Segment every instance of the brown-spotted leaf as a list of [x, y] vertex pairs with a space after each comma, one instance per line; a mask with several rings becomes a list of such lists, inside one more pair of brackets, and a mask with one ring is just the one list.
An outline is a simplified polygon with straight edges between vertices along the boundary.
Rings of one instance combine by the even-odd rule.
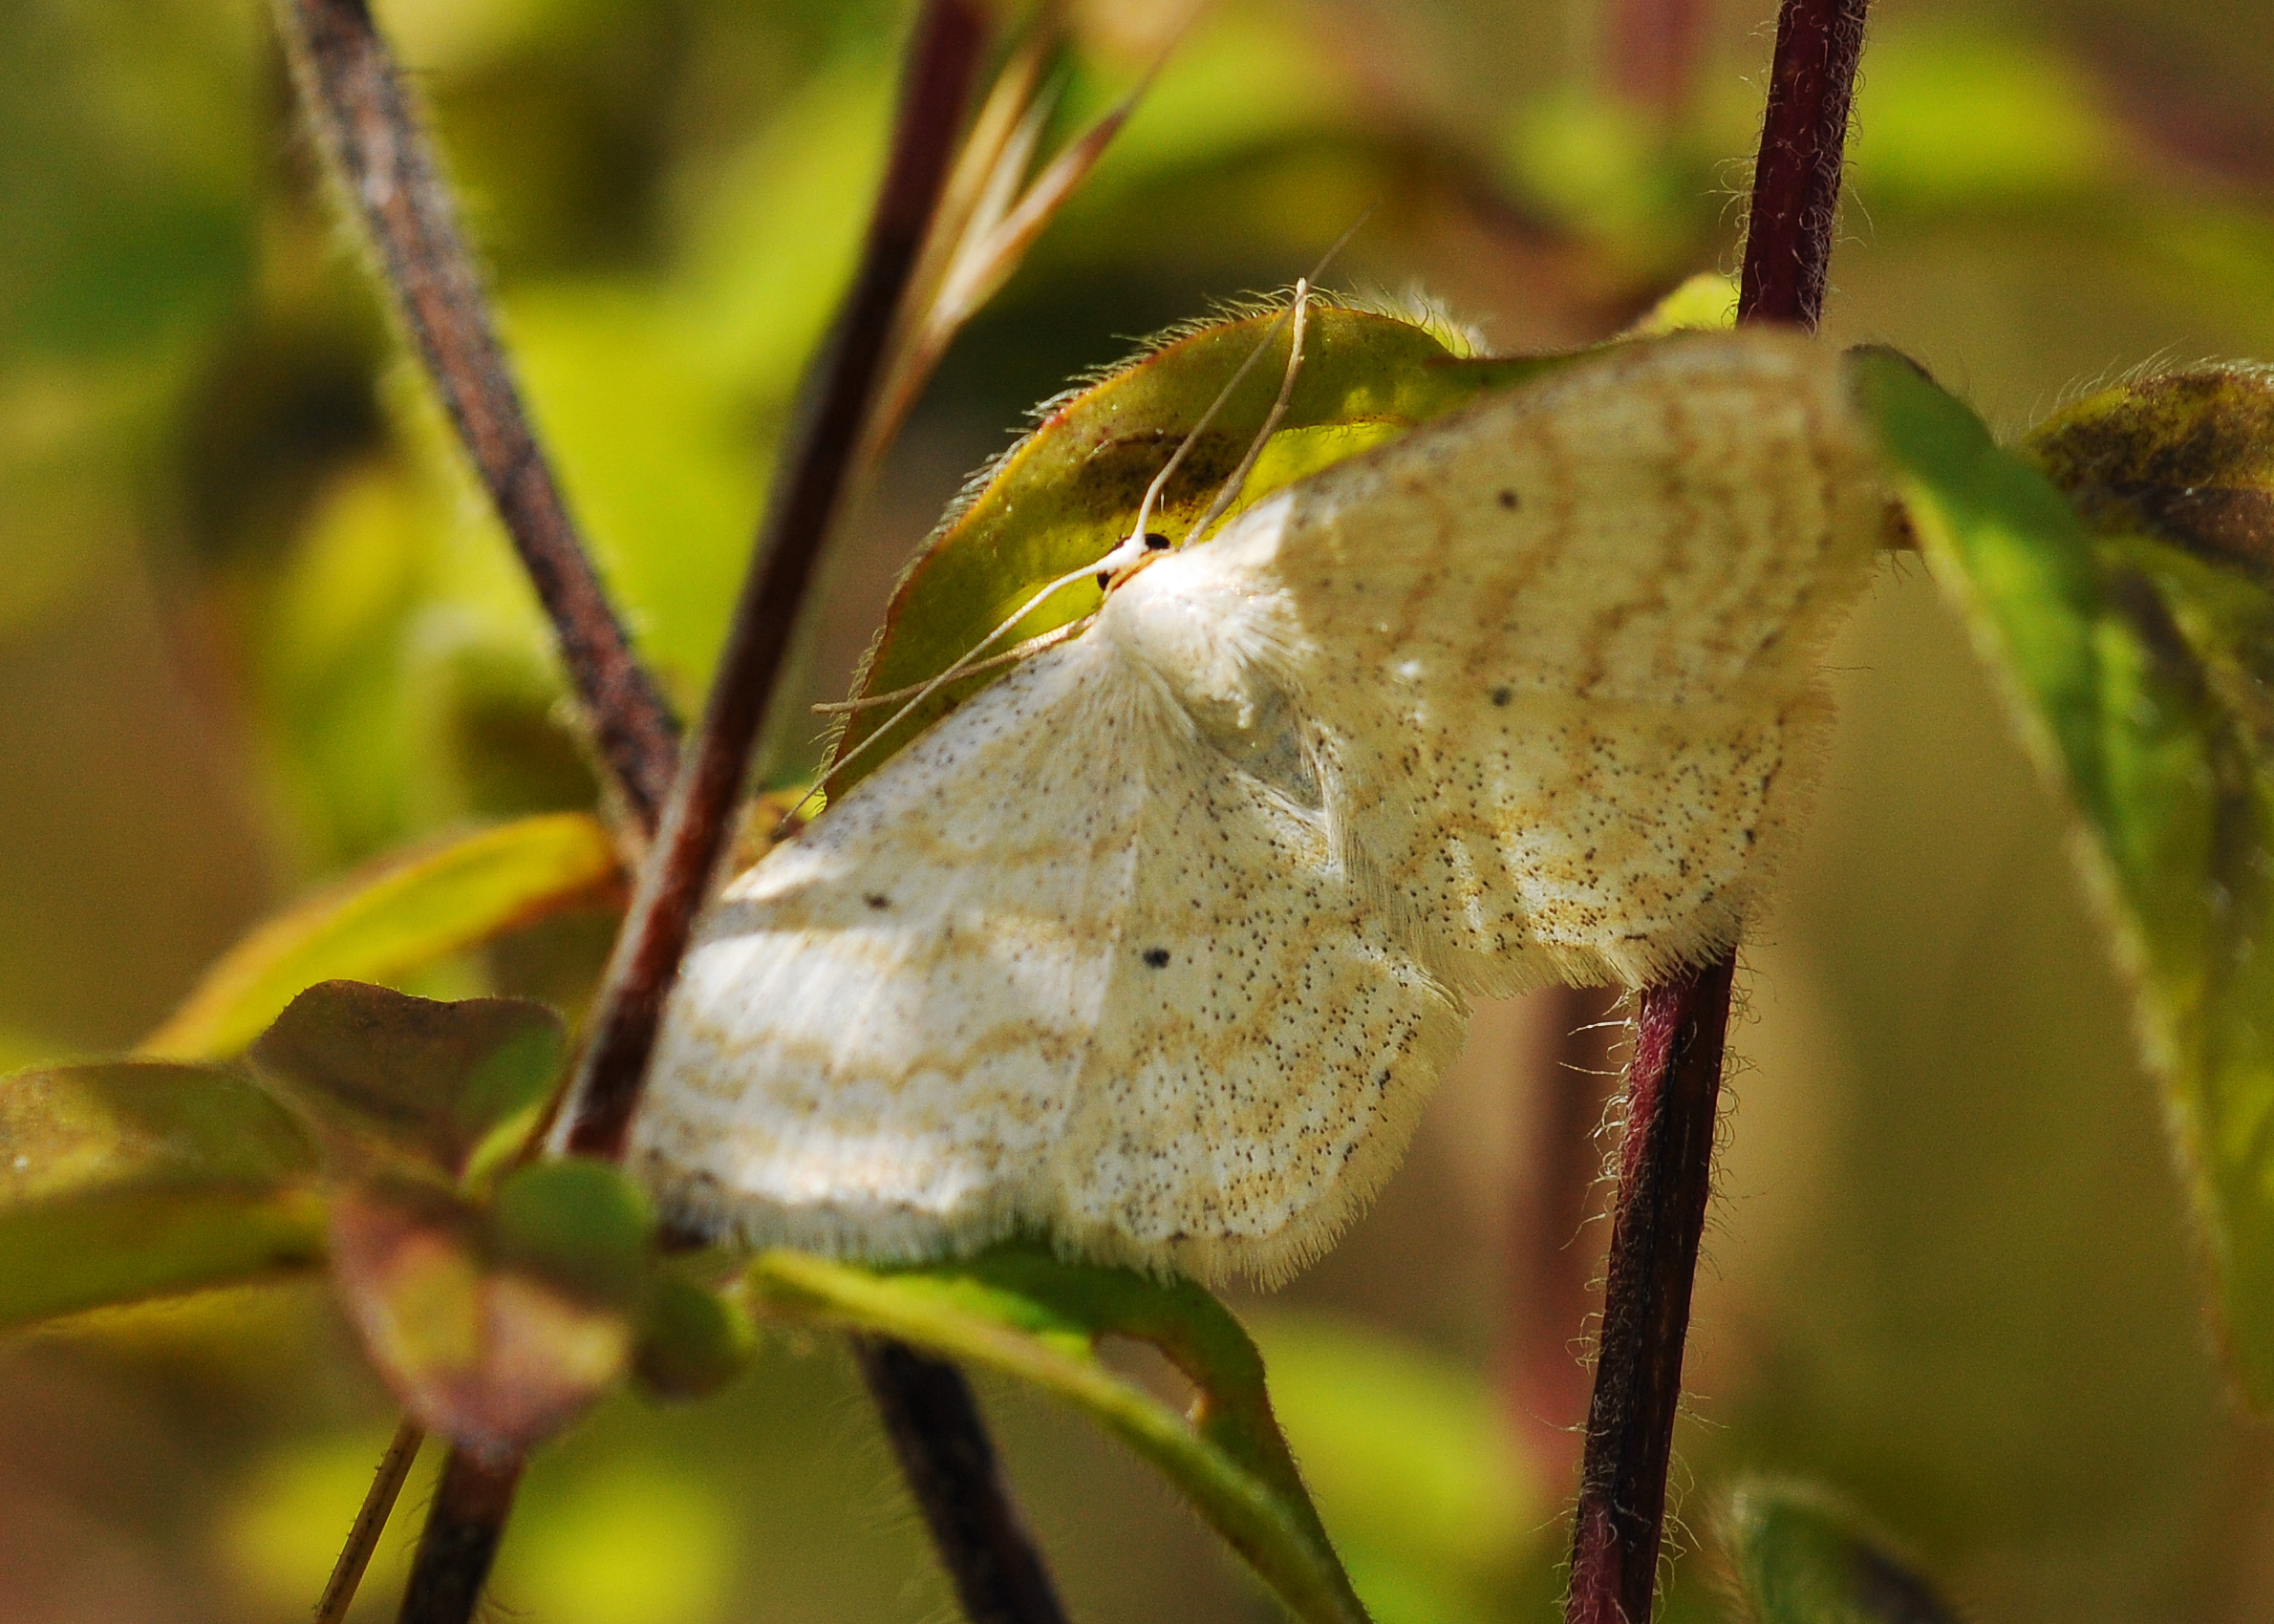
[[2274, 371], [2254, 365], [2190, 369], [2092, 395], [2033, 429], [2023, 449], [2070, 498], [2088, 525], [2097, 533], [2152, 535], [2184, 547], [2200, 558], [2231, 566], [2274, 590]]
[[461, 1445], [495, 1457], [516, 1455], [559, 1430], [616, 1383], [629, 1368], [651, 1287], [652, 1224], [644, 1196], [612, 1169], [594, 1162], [573, 1161], [526, 1165], [503, 1179], [492, 1203], [478, 1205], [439, 1185], [414, 1179], [378, 1179], [353, 1187], [334, 1204], [332, 1225], [335, 1280], [368, 1355], [414, 1419]]
[[452, 1184], [479, 1185], [519, 1153], [537, 1128], [561, 1077], [566, 1039], [560, 1017], [543, 1005], [510, 998], [437, 1002], [357, 982], [333, 981], [302, 992], [253, 1047], [249, 1058], [263, 1079], [311, 1119], [341, 1172], [390, 1160], [403, 1162]]
[[238, 1075], [212, 1067], [114, 1060], [36, 1069], [0, 1078], [0, 1327], [90, 1308], [238, 1282], [322, 1262], [323, 1212], [314, 1189], [315, 1151], [290, 1115]]

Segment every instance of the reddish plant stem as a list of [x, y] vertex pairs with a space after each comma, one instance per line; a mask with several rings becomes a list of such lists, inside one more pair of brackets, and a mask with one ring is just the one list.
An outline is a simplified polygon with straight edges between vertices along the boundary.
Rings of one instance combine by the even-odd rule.
[[984, 13], [975, 0], [931, 0], [919, 23], [891, 156], [855, 282], [808, 376], [701, 724], [669, 801], [607, 973], [567, 1113], [562, 1143], [570, 1151], [614, 1160], [621, 1157], [667, 997], [714, 872], [729, 842], [761, 723], [812, 569], [837, 515], [897, 308], [941, 190], [986, 36]]
[[[625, 635], [523, 409], [437, 161], [364, 0], [275, 0], [301, 102], [375, 251], [395, 306], [537, 588], [607, 761], [634, 821], [651, 836], [674, 807], [646, 910], [630, 1013], [647, 1016], [646, 1040], [627, 1048], [620, 1024], [604, 1028], [617, 1085], [599, 1096], [616, 1122], [596, 1137], [619, 1151], [661, 1002], [724, 839], [798, 605], [838, 506], [892, 316], [931, 214], [985, 41], [985, 14], [975, 0], [933, 0], [918, 30], [894, 150], [860, 276], [813, 376], [749, 578], [694, 766], [671, 801], [679, 763], [677, 725]], [[978, 1573], [1022, 1571], [1031, 1577], [1000, 1619], [1053, 1624], [1062, 1616], [994, 1464], [993, 1449], [967, 1386], [955, 1367], [901, 1348], [869, 1374], [892, 1439], [960, 1593], [986, 1593]], [[471, 1615], [509, 1513], [521, 1468], [453, 1452], [417, 1557], [401, 1617], [417, 1624], [459, 1624]], [[655, 930], [657, 899], [676, 917], [676, 947]], [[980, 1545], [948, 1543], [976, 1528]]]
[[1625, 103], [1662, 121], [1681, 113], [1691, 95], [1704, 19], [1702, 0], [1614, 0], [1604, 11], [1604, 25], [1610, 35], [1604, 43], [1612, 89]]
[[[1733, 947], [1714, 963], [1644, 991], [1640, 996], [1602, 1321], [1575, 1526], [1567, 1624], [1647, 1624], [1653, 1610], [1670, 1457], [1695, 1267], [1711, 1184], [1711, 1156], [1734, 959]], [[1786, 0], [1781, 12], [1753, 191], [1739, 305], [1739, 321], [1816, 325], [1831, 254], [1854, 80], [1860, 56], [1868, 0]]]
[[[620, 1161], [664, 1008], [711, 880], [730, 840], [754, 748], [814, 566], [840, 510], [882, 373], [895, 316], [938, 203], [988, 36], [987, 12], [976, 0], [929, 0], [918, 21], [887, 170], [854, 283], [808, 377], [701, 724], [671, 795], [604, 981], [560, 1137], [567, 1151]], [[975, 1400], [957, 1368], [897, 1343], [865, 1343], [860, 1359], [908, 1481], [956, 1591], [976, 1624], [1063, 1624], [1046, 1570], [1010, 1498]]]
[[416, 1554], [399, 1616], [400, 1624], [462, 1624], [473, 1615], [510, 1512], [523, 1467], [519, 1458], [490, 1463], [471, 1451], [457, 1449], [448, 1457]]
[[1640, 996], [1596, 1376], [1589, 1414], [1566, 1613], [1567, 1624], [1647, 1624], [1653, 1605], [1669, 1462], [1695, 1268], [1710, 1190], [1711, 1162], [1734, 953], [1647, 990]]
[[1785, 0], [1779, 22], [1749, 212], [1739, 305], [1741, 320], [1792, 322], [1813, 329], [1818, 320], [1832, 250], [1856, 71], [1861, 53], [1868, 0]]
[[276, 0], [275, 11], [300, 97], [344, 195], [362, 224], [398, 318], [421, 358], [543, 604], [605, 763], [641, 825], [653, 826], [677, 766], [678, 728], [655, 683], [632, 648], [528, 420], [488, 311], [480, 274], [458, 226], [452, 198], [386, 45], [362, 0]]

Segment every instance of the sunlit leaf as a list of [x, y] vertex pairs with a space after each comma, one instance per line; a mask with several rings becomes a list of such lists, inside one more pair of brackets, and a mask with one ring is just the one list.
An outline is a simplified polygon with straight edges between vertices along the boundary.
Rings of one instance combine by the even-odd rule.
[[586, 814], [557, 814], [516, 821], [416, 856], [384, 860], [262, 925], [215, 965], [173, 1016], [143, 1042], [142, 1053], [169, 1058], [212, 1058], [235, 1053], [249, 1043], [304, 990], [328, 979], [385, 980], [511, 930], [598, 893], [616, 880], [619, 862], [605, 826]]
[[[978, 645], [1042, 586], [1105, 554], [1130, 530], [1148, 486], [1260, 343], [1264, 353], [1197, 438], [1154, 510], [1150, 530], [1181, 543], [1241, 460], [1278, 395], [1290, 340], [1286, 326], [1264, 343], [1276, 316], [1267, 314], [1203, 327], [1063, 401], [992, 473], [971, 502], [953, 515], [904, 576], [889, 609], [884, 636], [856, 694], [885, 694], [925, 682]], [[1369, 447], [1549, 362], [1463, 360], [1427, 327], [1367, 312], [1321, 307], [1311, 310], [1300, 374], [1282, 426], [1242, 489], [1246, 501]], [[840, 794], [895, 748], [990, 679], [960, 677], [918, 707], [830, 784]], [[989, 648], [994, 652], [1085, 615], [1102, 601], [1096, 584], [1083, 579], [1057, 593]], [[839, 746], [839, 760], [892, 717], [896, 705], [856, 712]]]
[[323, 1210], [313, 1191], [315, 1152], [290, 1115], [239, 1076], [213, 1068], [155, 1062], [107, 1061], [33, 1070], [0, 1079], [0, 1327], [94, 1307], [237, 1282], [322, 1261]]
[[[872, 1271], [790, 1251], [769, 1251], [753, 1260], [746, 1279], [761, 1314], [812, 1319], [877, 1333], [1010, 1374], [1069, 1401], [1163, 1472], [1298, 1616], [1307, 1620], [1362, 1621], [1366, 1615], [1314, 1510], [1273, 1416], [1260, 1357], [1235, 1319], [1207, 1293], [1191, 1283], [1163, 1284], [1128, 1271], [1065, 1264], [1038, 1248], [1013, 1244], [964, 1261], [904, 1271]], [[1190, 1415], [1183, 1415], [1098, 1362], [1097, 1341], [1109, 1334], [1150, 1342], [1199, 1390]]]
[[366, 1350], [409, 1413], [422, 1425], [474, 1450], [512, 1456], [557, 1431], [615, 1384], [629, 1367], [649, 1288], [653, 1223], [643, 1195], [611, 1168], [588, 1160], [533, 1164], [505, 1177], [491, 1204], [480, 1207], [433, 1183], [377, 1179], [345, 1192], [333, 1209], [332, 1235], [335, 1278]]
[[2142, 1049], [2168, 1089], [2221, 1299], [2230, 1352], [2243, 1389], [2263, 1407], [2274, 1403], [2274, 953], [2266, 950], [2274, 910], [2274, 709], [2265, 696], [2274, 667], [2274, 554], [2267, 538], [2267, 395], [2259, 374], [2231, 372], [2141, 385], [2085, 402], [2042, 427], [2022, 456], [1998, 449], [1974, 416], [1899, 359], [1868, 356], [1859, 373], [1920, 545], [2008, 693], [2023, 737], [2081, 815], [2083, 865], [2135, 987]]
[[1737, 1597], [1751, 1624], [1952, 1624], [1957, 1615], [1924, 1581], [1863, 1529], [1856, 1516], [1818, 1489], [1772, 1482], [1748, 1482], [1730, 1493], [1718, 1528]]
[[337, 1173], [357, 1173], [390, 1160], [448, 1184], [479, 1185], [520, 1152], [537, 1128], [560, 1076], [567, 1039], [560, 1018], [545, 1006], [523, 1000], [477, 999], [444, 1004], [357, 982], [333, 981], [310, 989], [297, 997], [252, 1049], [250, 1059], [263, 1078], [313, 1122]]
[[1635, 338], [1661, 336], [1685, 331], [1726, 331], [1735, 325], [1740, 289], [1737, 279], [1722, 271], [1701, 272], [1684, 279], [1626, 331], [1624, 336]]

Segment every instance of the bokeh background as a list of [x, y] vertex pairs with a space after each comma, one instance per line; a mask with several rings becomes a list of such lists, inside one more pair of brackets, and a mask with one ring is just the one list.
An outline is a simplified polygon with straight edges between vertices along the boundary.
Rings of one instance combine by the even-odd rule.
[[[322, 200], [262, 9], [248, 0], [0, 0], [0, 1064], [128, 1046], [225, 944], [286, 898], [377, 852], [520, 810], [589, 804], [592, 792], [528, 596]], [[2119, 994], [2066, 865], [2064, 821], [2006, 738], [1987, 686], [1919, 568], [1888, 567], [1833, 658], [1843, 718], [1817, 816], [1778, 907], [1748, 948], [1726, 1145], [1690, 1359], [1673, 1616], [1711, 1618], [1713, 1499], [1740, 1472], [1793, 1473], [1834, 1486], [1918, 1556], [1985, 1624], [2274, 1617], [2274, 1442], [2226, 1405], [2155, 1094], [2133, 1063]], [[1334, 282], [1436, 294], [1507, 351], [1599, 338], [1691, 270], [1731, 267], [1774, 11], [1770, 0], [1228, 0], [1204, 11], [1102, 170], [955, 351], [844, 540], [813, 616], [804, 698], [838, 697], [896, 569], [959, 481], [1069, 377], [1216, 301], [1286, 283], [1371, 204]], [[876, 162], [905, 8], [879, 0], [375, 0], [450, 151], [539, 419], [647, 650], [690, 707], [720, 637], [789, 392], [847, 270]], [[1902, 346], [2007, 430], [2140, 363], [2274, 353], [2274, 28], [2253, 0], [1879, 0], [1825, 333]], [[1552, 1287], [1585, 1279], [1602, 1233], [1536, 1219], [1593, 1159], [1599, 1080], [1552, 1063], [1581, 1003], [1544, 996], [1485, 1011], [1404, 1172], [1339, 1252], [1276, 1297], [1240, 1299], [1276, 1364], [1289, 1432], [1384, 1623], [1553, 1617], [1578, 1384]], [[393, 1421], [319, 1285], [95, 1316], [0, 1346], [0, 1617], [17, 1624], [262, 1621], [305, 1616]], [[622, 1398], [536, 1461], [493, 1588], [504, 1614], [552, 1624], [943, 1619], [953, 1613], [847, 1361], [826, 1340], [774, 1346], [728, 1394], [681, 1409]], [[987, 1387], [1020, 1490], [1081, 1618], [1268, 1617], [1271, 1604], [1163, 1487], [1063, 1412]], [[557, 921], [417, 984], [579, 999], [609, 932], [600, 916]], [[1090, 4], [1060, 120], [1074, 129], [1133, 82], [1185, 7]], [[357, 1616], [390, 1616], [431, 1460], [385, 1543]], [[813, 729], [793, 721], [774, 742], [777, 774], [811, 759]]]

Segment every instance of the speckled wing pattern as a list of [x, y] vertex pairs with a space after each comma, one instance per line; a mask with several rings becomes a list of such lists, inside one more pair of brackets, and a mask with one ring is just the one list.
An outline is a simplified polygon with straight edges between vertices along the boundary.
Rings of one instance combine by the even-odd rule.
[[1462, 997], [1561, 977], [1637, 980], [1727, 946], [1786, 839], [1828, 720], [1813, 656], [1877, 552], [1881, 501], [1837, 357], [1795, 336], [1752, 333], [1637, 346], [1470, 408], [1282, 491], [1114, 591], [1084, 636], [1034, 657], [913, 742], [795, 841], [734, 882], [704, 921], [673, 1000], [633, 1143], [633, 1163], [676, 1222], [705, 1233], [884, 1260], [962, 1251], [1027, 1228], [1079, 1255], [1200, 1275], [1279, 1278], [1323, 1249], [1386, 1177], [1466, 1024]]

